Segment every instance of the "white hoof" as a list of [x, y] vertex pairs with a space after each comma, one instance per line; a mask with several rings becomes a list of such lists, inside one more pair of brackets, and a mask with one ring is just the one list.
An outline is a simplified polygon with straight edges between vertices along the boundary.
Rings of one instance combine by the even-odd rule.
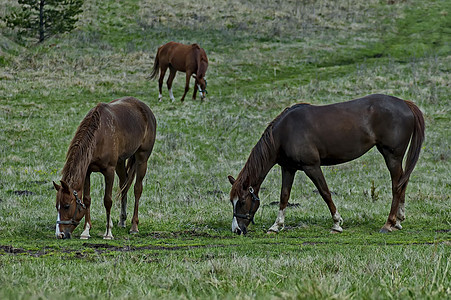
[[277, 233], [284, 229], [284, 226], [280, 227], [279, 226], [278, 224], [276, 224], [272, 225], [268, 230], [268, 233]]
[[332, 226], [331, 231], [331, 233], [342, 233], [343, 231], [342, 227], [338, 225], [334, 224], [336, 225]]

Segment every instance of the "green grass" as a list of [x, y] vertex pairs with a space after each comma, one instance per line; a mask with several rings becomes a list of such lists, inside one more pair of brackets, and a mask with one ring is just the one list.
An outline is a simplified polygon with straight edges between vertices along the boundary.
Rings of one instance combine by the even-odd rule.
[[[104, 298], [219, 299], [451, 299], [451, 242], [450, 125], [451, 39], [449, 15], [451, 9], [449, 1], [346, 1], [178, 1], [102, 1], [88, 0], [76, 31], [55, 37], [42, 44], [16, 40], [13, 32], [0, 25], [0, 299]], [[344, 232], [338, 235], [328, 233], [332, 223], [327, 207], [305, 174], [297, 173], [290, 202], [297, 205], [287, 209], [285, 230], [276, 235], [266, 235], [277, 214], [281, 180], [279, 166], [270, 171], [259, 195], [263, 202], [247, 237], [234, 236], [230, 231], [232, 216], [227, 175], [237, 175], [267, 124], [286, 107], [298, 102], [325, 104], [345, 101], [372, 93], [385, 93], [416, 102], [424, 112], [426, 123], [426, 142], [407, 189], [405, 229], [385, 235], [377, 233], [387, 218], [391, 200], [389, 175], [381, 156], [375, 149], [353, 162], [322, 169], [344, 221]], [[128, 229], [113, 228], [114, 241], [104, 241], [103, 178], [98, 174], [92, 175], [92, 238], [87, 241], [78, 240], [82, 228], [75, 229], [75, 239], [61, 241], [54, 238], [56, 211], [52, 181], [59, 181], [68, 146], [78, 125], [90, 108], [100, 101], [106, 102], [127, 95], [135, 96], [148, 104], [158, 119], [157, 140], [151, 157], [140, 204], [140, 234], [131, 236]], [[207, 74], [209, 95], [205, 102], [191, 101], [191, 93], [184, 103], [179, 102], [184, 86], [184, 76], [179, 73], [174, 82], [175, 102], [171, 103], [165, 89], [162, 102], [158, 102], [157, 82], [148, 80], [157, 46], [171, 40], [199, 44], [206, 50], [210, 62]], [[1, 0], [0, 16], [10, 10], [10, 1]], [[112, 214], [115, 225], [119, 218], [119, 204], [116, 200]]]

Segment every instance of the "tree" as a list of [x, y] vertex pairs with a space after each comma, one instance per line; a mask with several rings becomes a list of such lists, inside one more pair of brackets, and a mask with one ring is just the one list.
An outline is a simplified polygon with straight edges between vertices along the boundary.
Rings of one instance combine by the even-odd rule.
[[69, 32], [75, 28], [75, 24], [78, 20], [78, 16], [82, 11], [82, 7], [84, 0], [18, 0], [20, 7], [10, 15], [5, 17], [4, 20], [8, 27], [17, 29], [19, 36], [26, 36], [36, 38], [41, 42], [50, 36], [59, 33]]

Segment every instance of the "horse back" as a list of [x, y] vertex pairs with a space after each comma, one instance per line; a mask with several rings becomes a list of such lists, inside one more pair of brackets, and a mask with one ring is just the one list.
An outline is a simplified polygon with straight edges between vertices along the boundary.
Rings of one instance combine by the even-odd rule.
[[[189, 70], [194, 73], [196, 73], [199, 67], [198, 62], [202, 60], [208, 65], [207, 57], [205, 51], [197, 44], [187, 45], [175, 42], [169, 42], [158, 49], [158, 55], [160, 60], [160, 64], [169, 64], [174, 68], [179, 71], [185, 72]], [[206, 66], [205, 69], [206, 72]]]
[[124, 97], [126, 98], [116, 99], [109, 103], [103, 103], [99, 104], [101, 112], [101, 124], [97, 134], [97, 151], [99, 156], [105, 156], [106, 151], [110, 153], [113, 161], [118, 158], [125, 159], [129, 157], [139, 150], [151, 153], [155, 140], [156, 134], [156, 120], [150, 108], [138, 99], [131, 97]]
[[282, 154], [292, 160], [297, 160], [305, 164], [318, 164], [327, 165], [341, 163], [352, 160], [362, 155], [374, 146], [386, 147], [390, 149], [399, 149], [403, 154], [408, 144], [414, 127], [414, 116], [405, 101], [391, 96], [377, 94], [346, 102], [322, 106], [306, 105], [298, 105], [288, 110], [275, 126], [273, 134], [281, 150]]

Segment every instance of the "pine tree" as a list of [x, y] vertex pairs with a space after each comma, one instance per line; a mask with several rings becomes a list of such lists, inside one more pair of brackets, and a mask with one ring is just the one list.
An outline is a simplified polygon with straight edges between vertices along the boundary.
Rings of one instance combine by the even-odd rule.
[[48, 37], [58, 33], [70, 32], [74, 28], [78, 18], [77, 16], [82, 12], [82, 7], [84, 0], [18, 0], [20, 8], [4, 19], [8, 27], [17, 29], [19, 36], [25, 36], [35, 38], [40, 42], [44, 41]]

